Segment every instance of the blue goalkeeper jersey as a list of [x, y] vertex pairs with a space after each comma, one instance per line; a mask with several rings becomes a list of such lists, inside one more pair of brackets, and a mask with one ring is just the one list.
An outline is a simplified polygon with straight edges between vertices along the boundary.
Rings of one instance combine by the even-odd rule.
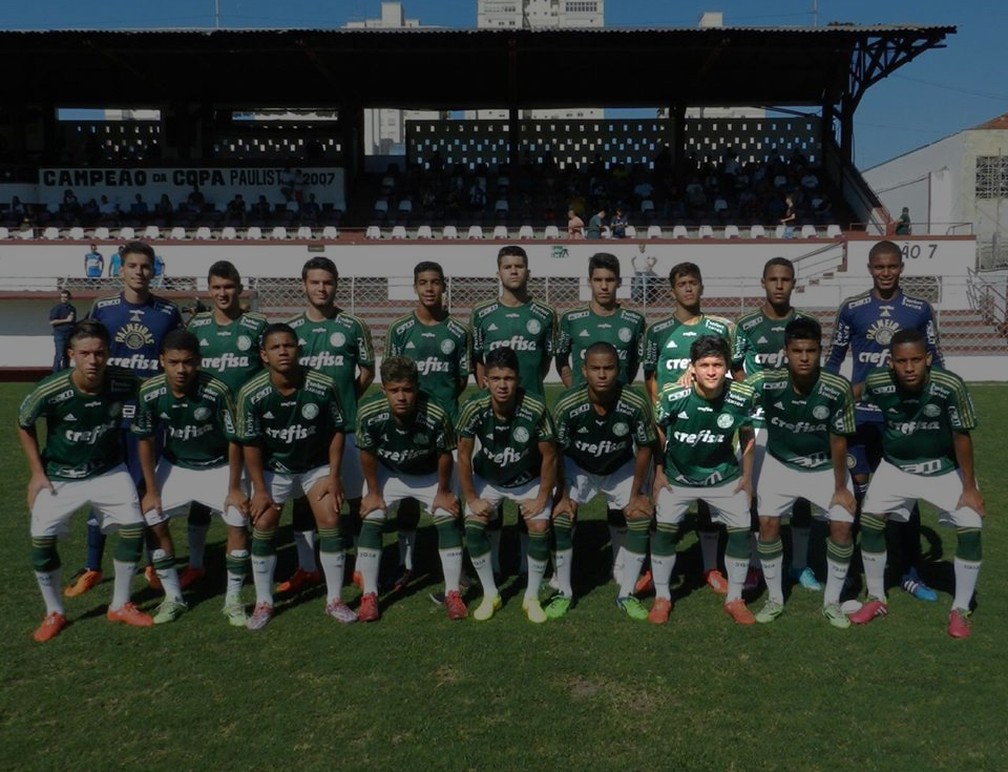
[[[849, 347], [852, 353], [853, 365], [851, 384], [864, 383], [869, 372], [888, 363], [890, 342], [895, 332], [902, 329], [915, 329], [924, 334], [928, 350], [932, 354], [934, 366], [943, 367], [944, 363], [940, 349], [937, 326], [931, 305], [926, 300], [907, 295], [901, 289], [889, 300], [881, 300], [870, 290], [844, 301], [839, 309], [830, 350], [824, 368], [827, 372], [838, 373]], [[876, 406], [858, 402], [856, 412], [858, 422], [883, 420]]]

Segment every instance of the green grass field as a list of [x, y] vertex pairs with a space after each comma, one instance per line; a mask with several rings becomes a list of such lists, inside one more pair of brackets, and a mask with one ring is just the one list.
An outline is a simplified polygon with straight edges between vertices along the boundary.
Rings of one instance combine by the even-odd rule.
[[[8, 423], [0, 447], [8, 537], [0, 542], [0, 677], [0, 769], [108, 769], [114, 766], [159, 769], [339, 768], [424, 769], [1003, 769], [1008, 743], [1002, 723], [1008, 697], [1005, 645], [1008, 635], [1006, 598], [1008, 532], [1001, 517], [1008, 502], [1003, 427], [1008, 419], [1008, 385], [976, 384], [972, 390], [983, 427], [975, 435], [979, 474], [989, 511], [973, 638], [958, 642], [945, 635], [955, 534], [937, 528], [933, 511], [925, 513], [927, 580], [941, 591], [938, 604], [925, 604], [893, 589], [889, 617], [862, 628], [834, 630], [818, 614], [821, 596], [797, 589], [776, 624], [745, 628], [732, 625], [713, 593], [691, 585], [699, 560], [693, 535], [684, 539], [677, 568], [679, 600], [667, 627], [630, 622], [613, 606], [603, 509], [589, 508], [575, 540], [575, 586], [582, 600], [564, 620], [533, 627], [520, 612], [520, 589], [509, 579], [504, 609], [490, 623], [452, 623], [425, 596], [439, 586], [432, 529], [421, 530], [417, 552], [429, 573], [402, 598], [385, 602], [381, 623], [345, 627], [323, 616], [320, 593], [288, 602], [265, 632], [254, 634], [229, 627], [220, 612], [223, 589], [223, 527], [215, 522], [207, 555], [211, 574], [206, 591], [190, 596], [192, 611], [175, 624], [146, 631], [110, 625], [102, 618], [112, 589], [108, 580], [90, 594], [66, 602], [71, 625], [54, 641], [42, 647], [30, 638], [44, 611], [30, 568], [25, 466], [13, 430], [16, 408], [28, 385], [0, 385], [0, 412]], [[60, 546], [66, 577], [82, 562], [84, 523], [76, 519], [71, 539]], [[293, 549], [283, 550], [277, 576], [285, 577], [294, 564]], [[138, 596], [142, 606], [153, 607], [158, 597], [146, 589]], [[175, 522], [176, 541], [184, 552], [184, 523]], [[517, 542], [509, 527], [504, 545]]]

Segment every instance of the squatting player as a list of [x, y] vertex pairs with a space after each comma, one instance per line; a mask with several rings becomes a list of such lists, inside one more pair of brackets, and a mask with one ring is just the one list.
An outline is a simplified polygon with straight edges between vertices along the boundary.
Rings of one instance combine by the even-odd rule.
[[969, 393], [960, 377], [934, 365], [927, 336], [919, 330], [905, 329], [895, 332], [890, 343], [889, 367], [873, 369], [865, 379], [863, 399], [880, 410], [885, 420], [882, 437], [882, 459], [873, 476], [862, 507], [861, 526], [861, 550], [869, 601], [849, 618], [860, 625], [887, 613], [884, 579], [886, 560], [884, 524], [887, 517], [905, 521], [917, 500], [930, 501], [939, 511], [939, 522], [956, 527], [957, 543], [954, 561], [955, 589], [947, 629], [951, 637], [966, 638], [971, 634], [968, 619], [981, 561], [981, 530], [986, 508], [976, 482], [971, 432], [978, 425]]
[[588, 348], [582, 367], [585, 383], [567, 390], [559, 398], [554, 408], [557, 443], [564, 455], [559, 473], [557, 500], [552, 512], [556, 549], [554, 557], [558, 592], [545, 609], [547, 616], [557, 618], [567, 613], [573, 600], [571, 579], [573, 551], [572, 535], [579, 505], [587, 503], [600, 493], [605, 497], [608, 508], [623, 510], [628, 528], [621, 563], [614, 565], [613, 573], [619, 586], [616, 602], [619, 608], [634, 620], [646, 618], [647, 612], [632, 593], [647, 551], [649, 525], [654, 512], [646, 490], [654, 449], [657, 442], [650, 402], [646, 397], [619, 381], [619, 356], [611, 343], [597, 342]]
[[852, 528], [856, 506], [847, 466], [847, 437], [855, 432], [852, 389], [846, 378], [821, 371], [822, 333], [820, 324], [810, 317], [797, 317], [788, 322], [784, 330], [786, 368], [764, 369], [745, 381], [754, 389], [755, 403], [765, 417], [767, 443], [756, 492], [760, 534], [758, 548], [769, 598], [754, 618], [761, 623], [773, 622], [785, 609], [782, 584], [783, 548], [780, 537], [780, 518], [790, 512], [799, 497], [810, 502], [815, 509], [829, 520], [830, 537], [827, 543], [827, 579], [822, 613], [834, 627], [845, 628], [851, 624], [840, 607], [840, 597], [853, 553]]
[[[837, 373], [850, 347], [853, 361], [852, 381], [856, 405], [857, 435], [850, 444], [856, 497], [861, 501], [867, 489], [869, 476], [878, 464], [881, 456], [880, 435], [883, 418], [877, 408], [861, 399], [867, 373], [874, 367], [885, 365], [894, 333], [902, 329], [919, 330], [924, 336], [935, 365], [944, 366], [932, 307], [926, 300], [905, 294], [900, 287], [900, 279], [904, 266], [902, 252], [892, 241], [880, 241], [869, 250], [868, 268], [873, 280], [872, 290], [845, 300], [838, 311], [832, 345], [824, 369]], [[915, 506], [907, 524], [898, 529], [903, 561], [902, 588], [920, 600], [937, 601], [937, 594], [920, 580], [917, 565], [921, 559], [919, 509]]]
[[[729, 343], [722, 337], [703, 335], [690, 344], [690, 359], [695, 378], [693, 385], [667, 384], [662, 391], [657, 408], [656, 421], [663, 453], [657, 457], [654, 486], [657, 528], [651, 543], [651, 557], [656, 597], [648, 616], [649, 622], [660, 624], [667, 622], [672, 607], [670, 584], [682, 522], [688, 509], [694, 502], [705, 501], [715, 522], [724, 523], [728, 533], [725, 557], [728, 584], [724, 609], [738, 624], [752, 624], [755, 620], [742, 598], [750, 551], [750, 506], [751, 490], [753, 389], [749, 385], [725, 379], [731, 359]], [[734, 444], [736, 436], [743, 451], [740, 463]]]
[[[290, 327], [296, 331], [300, 348], [300, 364], [330, 377], [335, 383], [343, 417], [346, 436], [341, 473], [349, 506], [349, 516], [343, 519], [344, 541], [355, 532], [363, 481], [354, 436], [357, 401], [374, 379], [374, 352], [369, 328], [360, 318], [338, 307], [335, 302], [339, 274], [333, 261], [324, 257], [314, 257], [304, 264], [301, 275], [308, 307], [304, 313], [289, 322]], [[279, 593], [293, 592], [321, 580], [315, 562], [312, 509], [300, 496], [293, 503], [293, 527], [299, 567], [291, 577], [277, 587]]]
[[[224, 612], [232, 626], [244, 627], [248, 621], [239, 595], [249, 559], [246, 512], [248, 499], [241, 487], [242, 451], [236, 441], [232, 395], [225, 384], [200, 368], [201, 349], [197, 337], [188, 331], [174, 330], [164, 337], [160, 359], [163, 373], [146, 381], [141, 387], [136, 417], [130, 430], [139, 438], [139, 456], [145, 484], [141, 510], [153, 536], [152, 562], [167, 596], [154, 617], [155, 624], [175, 621], [186, 609], [174, 563], [174, 549], [168, 519], [187, 513], [192, 502], [199, 502], [212, 512], [221, 516], [228, 527], [226, 561], [227, 579]], [[156, 438], [164, 434], [164, 447], [159, 461]]]
[[[671, 291], [676, 307], [672, 315], [651, 325], [645, 335], [643, 362], [646, 390], [653, 404], [657, 402], [665, 386], [678, 383], [690, 365], [690, 351], [692, 343], [702, 336], [711, 335], [722, 338], [731, 346], [733, 333], [731, 322], [725, 319], [705, 314], [701, 311], [701, 300], [703, 293], [702, 273], [695, 263], [683, 262], [672, 267], [669, 276]], [[719, 531], [712, 523], [705, 503], [700, 503], [698, 514], [698, 530], [705, 581], [712, 590], [722, 595], [727, 592], [727, 582], [718, 568]]]
[[[43, 379], [22, 402], [18, 418], [18, 435], [31, 472], [27, 488], [27, 501], [31, 514], [32, 564], [46, 607], [46, 618], [34, 634], [35, 641], [46, 642], [60, 633], [67, 623], [60, 593], [60, 561], [56, 546], [57, 538], [66, 535], [68, 520], [80, 507], [91, 504], [103, 530], [119, 529], [119, 538], [114, 557], [115, 575], [112, 600], [107, 611], [108, 620], [141, 627], [151, 627], [153, 619], [130, 603], [130, 584], [142, 551], [144, 526], [135, 485], [125, 465], [119, 427], [124, 405], [134, 404], [139, 384], [137, 377], [122, 369], [109, 367], [109, 333], [103, 325], [88, 319], [75, 326], [68, 341], [68, 356], [74, 366]], [[46, 422], [46, 446], [40, 452], [35, 425], [43, 417]]]
[[[150, 291], [154, 270], [154, 251], [150, 245], [132, 240], [123, 246], [120, 274], [123, 282], [123, 290], [115, 296], [96, 300], [88, 317], [106, 326], [110, 336], [108, 365], [128, 370], [141, 379], [157, 375], [160, 343], [168, 331], [184, 326], [181, 315], [174, 302], [153, 295]], [[93, 518], [89, 518], [87, 537], [87, 553], [84, 568], [75, 575], [65, 594], [71, 597], [85, 593], [101, 581], [105, 537]], [[128, 430], [135, 411], [135, 403], [124, 404], [121, 425], [122, 441], [126, 451], [126, 463], [135, 483], [139, 484], [141, 476], [136, 450], [136, 441]]]
[[363, 622], [377, 621], [380, 616], [377, 595], [377, 585], [382, 543], [382, 531], [387, 512], [405, 498], [415, 498], [432, 516], [438, 536], [438, 551], [444, 576], [445, 606], [449, 619], [465, 619], [468, 611], [459, 591], [462, 562], [461, 534], [457, 526], [459, 506], [451, 485], [455, 439], [451, 423], [443, 408], [419, 389], [416, 364], [409, 357], [387, 357], [381, 364], [382, 393], [362, 402], [358, 414], [357, 439], [367, 491], [361, 502], [362, 527], [358, 547], [357, 565], [364, 585], [358, 617]]
[[[643, 340], [646, 324], [644, 316], [636, 311], [622, 307], [617, 300], [617, 291], [621, 284], [619, 259], [608, 253], [596, 253], [589, 258], [588, 271], [591, 299], [587, 307], [566, 312], [560, 317], [556, 359], [557, 370], [566, 388], [584, 383], [583, 366], [585, 351], [593, 342], [603, 341], [613, 344], [619, 356], [619, 377], [622, 383], [630, 385], [637, 376], [643, 348]], [[619, 510], [609, 510], [608, 515], [612, 556], [614, 564], [625, 539], [626, 531], [625, 519]]]
[[[759, 308], [739, 318], [736, 323], [733, 347], [732, 375], [735, 380], [742, 380], [759, 372], [786, 367], [785, 327], [792, 320], [798, 318], [811, 318], [791, 306], [791, 298], [795, 285], [795, 270], [792, 262], [785, 257], [773, 257], [764, 265], [761, 281], [767, 299]], [[821, 591], [822, 586], [807, 563], [811, 514], [808, 501], [799, 497], [795, 502], [791, 517], [790, 528], [792, 551], [790, 572], [792, 579], [808, 590]], [[766, 434], [757, 430], [753, 464], [753, 487], [758, 491], [762, 462], [766, 452]]]
[[[231, 262], [222, 260], [211, 264], [208, 273], [208, 288], [212, 306], [212, 310], [196, 313], [188, 322], [187, 329], [197, 336], [202, 357], [200, 369], [225, 383], [234, 398], [245, 382], [264, 368], [258, 349], [259, 340], [268, 320], [260, 313], [243, 311], [241, 297], [243, 286], [239, 272]], [[195, 511], [190, 518], [188, 531], [189, 551], [189, 564], [180, 576], [180, 585], [183, 590], [205, 576], [204, 561], [206, 537], [209, 526], [209, 517], [201, 518]]]
[[356, 622], [356, 615], [341, 600], [345, 559], [343, 538], [339, 526], [339, 512], [345, 496], [340, 474], [344, 443], [343, 419], [336, 385], [328, 376], [299, 364], [298, 334], [287, 324], [269, 324], [262, 335], [260, 353], [267, 368], [247, 382], [237, 396], [237, 433], [243, 448], [243, 459], [252, 490], [248, 513], [253, 528], [251, 562], [257, 602], [247, 627], [253, 631], [266, 627], [273, 615], [273, 578], [276, 562], [274, 539], [282, 506], [289, 498], [305, 497], [318, 526], [320, 560], [327, 588], [325, 613], [342, 623]]
[[498, 517], [498, 506], [505, 498], [515, 502], [529, 532], [528, 563], [528, 580], [522, 604], [527, 618], [534, 623], [546, 622], [547, 618], [540, 604], [538, 595], [548, 559], [548, 542], [553, 493], [556, 480], [556, 453], [551, 416], [544, 402], [518, 387], [518, 362], [515, 353], [505, 345], [490, 352], [485, 359], [486, 391], [475, 395], [463, 406], [458, 422], [458, 476], [465, 507], [465, 529], [468, 552], [483, 589], [483, 599], [472, 615], [478, 622], [490, 619], [501, 604], [490, 559], [490, 544], [485, 532], [487, 523]]
[[[458, 401], [471, 373], [471, 337], [467, 327], [450, 316], [444, 305], [445, 278], [441, 264], [424, 260], [414, 267], [414, 287], [418, 300], [416, 308], [410, 313], [393, 321], [388, 330], [384, 356], [407, 356], [415, 361], [422, 384], [422, 390], [435, 400], [445, 410], [453, 424], [458, 415]], [[395, 589], [400, 590], [412, 580], [416, 524], [420, 515], [418, 503], [410, 498], [400, 504], [397, 515], [401, 573], [395, 583]]]

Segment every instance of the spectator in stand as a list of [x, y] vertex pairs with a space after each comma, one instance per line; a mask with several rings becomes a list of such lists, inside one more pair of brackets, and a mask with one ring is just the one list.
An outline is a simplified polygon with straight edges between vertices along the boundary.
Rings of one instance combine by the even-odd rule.
[[165, 284], [165, 260], [159, 255], [155, 253], [153, 271], [153, 276], [150, 286], [154, 288], [164, 288]]
[[233, 199], [227, 205], [225, 213], [225, 223], [232, 226], [239, 225], [245, 227], [247, 216], [246, 204], [241, 193], [236, 193]]
[[93, 225], [99, 219], [99, 207], [96, 199], [91, 197], [83, 206], [81, 210], [81, 220], [84, 225]]
[[18, 196], [14, 195], [12, 197], [9, 209], [9, 219], [19, 225], [25, 217], [25, 207]]
[[568, 209], [568, 219], [567, 228], [568, 238], [575, 239], [579, 239], [584, 238], [584, 222], [573, 209]]
[[470, 210], [475, 212], [484, 210], [486, 202], [486, 194], [485, 183], [482, 183], [481, 178], [477, 178], [469, 188], [469, 206]]
[[896, 235], [910, 235], [912, 231], [912, 224], [908, 207], [903, 207], [901, 214], [896, 223], [894, 231]]
[[67, 219], [76, 219], [80, 211], [80, 205], [78, 200], [72, 189], [65, 190], [63, 200], [60, 206], [60, 214]]
[[171, 221], [174, 211], [171, 201], [167, 194], [163, 193], [160, 197], [155, 209], [156, 216], [167, 224]]
[[778, 221], [785, 226], [783, 237], [789, 239], [794, 237], [794, 230], [797, 220], [796, 207], [793, 195], [787, 194], [785, 197], [785, 211], [783, 217]]
[[299, 206], [299, 211], [300, 219], [303, 224], [316, 224], [321, 214], [321, 209], [317, 201], [314, 193], [309, 193], [307, 201], [302, 201]]
[[585, 234], [587, 239], [591, 239], [598, 240], [602, 238], [602, 231], [605, 226], [605, 219], [607, 212], [602, 208], [592, 216], [589, 220]]
[[125, 245], [120, 245], [115, 253], [111, 257], [109, 262], [108, 273], [108, 278], [117, 278], [120, 276], [123, 259], [123, 253], [125, 249]]
[[190, 211], [196, 214], [201, 213], [206, 202], [203, 194], [200, 190], [198, 185], [194, 184], [192, 189], [187, 197], [187, 203]]
[[138, 193], [135, 196], [135, 201], [130, 205], [130, 214], [137, 217], [141, 217], [147, 214], [149, 210], [148, 205], [143, 199], [142, 194]]
[[85, 276], [90, 279], [100, 279], [104, 272], [104, 256], [98, 252], [96, 243], [91, 243], [89, 252], [85, 253], [84, 260]]
[[269, 217], [271, 209], [269, 202], [267, 200], [265, 195], [259, 195], [257, 202], [251, 206], [251, 213], [256, 220], [264, 221]]
[[622, 239], [626, 238], [626, 229], [628, 225], [628, 220], [622, 208], [616, 207], [615, 213], [610, 222], [610, 229], [612, 238]]
[[100, 196], [99, 211], [102, 222], [109, 222], [113, 223], [117, 221], [119, 213], [117, 205], [109, 201], [108, 196], [104, 194]]
[[70, 303], [71, 295], [68, 290], [64, 289], [60, 292], [60, 302], [49, 311], [49, 322], [52, 328], [55, 349], [52, 372], [56, 372], [68, 368], [68, 355], [67, 351], [71, 332], [77, 320], [75, 307]]

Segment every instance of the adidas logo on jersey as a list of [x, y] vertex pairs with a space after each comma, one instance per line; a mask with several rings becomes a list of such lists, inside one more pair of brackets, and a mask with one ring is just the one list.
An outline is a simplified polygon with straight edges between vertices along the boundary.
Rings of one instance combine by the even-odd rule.
[[270, 420], [274, 420], [274, 416], [271, 411], [267, 411], [267, 412], [263, 414], [263, 418]]
[[209, 341], [204, 338], [199, 340], [199, 344], [202, 346], [207, 346], [209, 345]]
[[64, 418], [64, 421], [75, 421], [79, 420], [71, 413], [68, 413]]
[[778, 401], [778, 402], [774, 403], [774, 407], [781, 410], [784, 410], [785, 408], [782, 402]]
[[583, 426], [578, 429], [578, 433], [589, 433], [590, 430], [586, 427]]
[[768, 341], [765, 336], [761, 336], [757, 339], [756, 343], [759, 344], [764, 344], [768, 343]]
[[674, 340], [670, 340], [666, 345], [666, 349], [673, 349], [677, 348], [677, 345]]
[[590, 337], [590, 333], [586, 330], [583, 330], [579, 333], [579, 337]]
[[408, 341], [404, 348], [407, 349], [416, 349], [415, 345], [412, 341]]
[[684, 410], [678, 413], [677, 418], [682, 419], [687, 419], [689, 418], [689, 414]]
[[488, 333], [489, 332], [493, 332], [498, 330], [498, 328], [495, 324], [491, 323], [487, 328]]

